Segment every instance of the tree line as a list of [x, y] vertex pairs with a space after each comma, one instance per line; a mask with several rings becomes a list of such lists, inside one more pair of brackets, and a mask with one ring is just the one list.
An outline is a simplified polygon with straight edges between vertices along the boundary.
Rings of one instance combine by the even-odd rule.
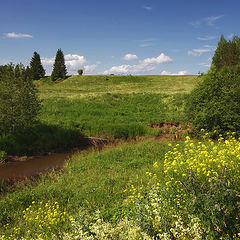
[[202, 75], [198, 84], [188, 97], [188, 102], [185, 109], [188, 120], [192, 122], [198, 131], [205, 129], [212, 137], [216, 137], [220, 134], [226, 135], [232, 132], [238, 132], [240, 137], [240, 61], [240, 38], [236, 36], [231, 40], [227, 41], [222, 34], [219, 42], [212, 59], [212, 64], [210, 69], [207, 73]]

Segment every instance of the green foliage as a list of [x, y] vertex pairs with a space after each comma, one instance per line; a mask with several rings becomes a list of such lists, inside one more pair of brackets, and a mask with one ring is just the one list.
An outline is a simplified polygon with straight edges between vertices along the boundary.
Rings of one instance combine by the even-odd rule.
[[5, 161], [6, 157], [7, 157], [7, 155], [5, 151], [0, 151], [0, 163]]
[[149, 177], [149, 185], [140, 190], [132, 185], [129, 189], [128, 205], [132, 208], [132, 217], [138, 224], [141, 230], [156, 238], [163, 239], [234, 239], [240, 231], [240, 225], [239, 221], [240, 213], [240, 190], [239, 185], [240, 181], [239, 174], [240, 169], [238, 156], [240, 152], [240, 144], [238, 140], [232, 137], [228, 140], [224, 141], [221, 137], [217, 143], [210, 140], [202, 142], [193, 141], [188, 137], [185, 143], [176, 144], [165, 155], [164, 163], [157, 161], [153, 164], [156, 170], [145, 172]]
[[222, 34], [216, 50], [212, 60], [212, 68], [216, 68], [217, 71], [221, 69], [225, 66], [227, 66], [227, 67], [236, 65], [240, 63], [240, 38], [236, 36], [234, 37], [233, 37], [232, 41], [226, 41], [226, 40]]
[[79, 75], [83, 75], [83, 69], [79, 69], [78, 72]]
[[1, 134], [15, 133], [22, 130], [27, 127], [33, 124], [37, 116], [40, 109], [40, 101], [37, 95], [37, 90], [33, 83], [32, 79], [29, 76], [29, 69], [25, 69], [22, 65], [8, 65], [3, 68], [4, 69], [0, 74], [0, 130]]
[[134, 139], [138, 136], [144, 136], [147, 132], [147, 127], [140, 124], [135, 123], [132, 123], [128, 124], [116, 124], [113, 128], [112, 130], [114, 135], [114, 138], [123, 139], [127, 140], [128, 139]]
[[229, 67], [230, 68], [225, 67], [219, 71], [212, 70], [210, 71], [202, 77], [202, 80], [192, 92], [189, 97], [188, 103], [186, 105], [186, 111], [190, 122], [191, 120], [198, 130], [205, 129], [209, 132], [227, 133], [228, 131], [235, 132], [240, 130], [240, 120], [239, 116], [240, 110], [240, 65]]
[[62, 127], [58, 126], [41, 124], [42, 123], [37, 123], [32, 126], [28, 127], [21, 131], [14, 134], [8, 134], [0, 135], [0, 149], [12, 155], [26, 155], [33, 154], [37, 152], [45, 152], [57, 149], [65, 150], [80, 146], [81, 146], [83, 140], [82, 139], [83, 135], [79, 131], [78, 129]]
[[57, 54], [56, 52], [55, 62], [53, 66], [52, 76], [51, 74], [52, 81], [56, 81], [58, 79], [66, 79], [67, 71], [65, 64], [64, 55], [61, 49], [58, 49]]
[[44, 70], [42, 65], [41, 62], [40, 55], [36, 52], [34, 52], [34, 54], [30, 62], [30, 66], [31, 76], [33, 80], [39, 80], [39, 79], [44, 77], [45, 75], [45, 70]]

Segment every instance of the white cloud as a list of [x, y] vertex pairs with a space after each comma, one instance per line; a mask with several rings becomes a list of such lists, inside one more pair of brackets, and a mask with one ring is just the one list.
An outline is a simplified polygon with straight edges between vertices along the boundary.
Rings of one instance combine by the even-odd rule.
[[[93, 65], [86, 65], [87, 63], [86, 57], [75, 54], [68, 54], [64, 56], [65, 62], [65, 64], [67, 68], [68, 74], [72, 75], [77, 74], [77, 69], [78, 71], [81, 67], [82, 68], [84, 69], [86, 73], [90, 73], [95, 69], [98, 64], [100, 64], [99, 62]], [[43, 65], [47, 70], [47, 73], [50, 73], [55, 61], [55, 57], [50, 57], [52, 58], [42, 58], [41, 61]]]
[[207, 36], [203, 37], [197, 37], [198, 40], [207, 41], [208, 40], [212, 40], [216, 39], [216, 36]]
[[68, 54], [64, 56], [65, 60], [65, 63], [67, 67], [71, 70], [78, 70], [78, 68], [83, 66], [83, 65], [87, 63], [87, 61], [84, 56], [80, 56], [76, 54]]
[[47, 66], [52, 66], [54, 64], [55, 58], [55, 57], [51, 58], [43, 58], [41, 59], [42, 65]]
[[152, 10], [152, 6], [144, 6], [141, 8], [147, 9], [145, 10], [151, 11]]
[[213, 27], [215, 26], [217, 20], [222, 19], [220, 18], [224, 17], [224, 15], [221, 15], [217, 16], [212, 16], [201, 19], [196, 21], [191, 22], [189, 23], [195, 27], [198, 27], [202, 25], [205, 25]]
[[158, 57], [154, 58], [147, 58], [143, 60], [141, 60], [135, 65], [127, 65], [113, 66], [113, 67], [109, 69], [104, 71], [103, 74], [113, 74], [111, 73], [118, 74], [128, 74], [139, 73], [150, 72], [154, 70], [155, 70], [158, 65], [163, 64], [171, 63], [173, 60], [169, 57], [167, 56], [163, 53], [161, 53]]
[[124, 60], [129, 61], [138, 59], [138, 56], [133, 54], [127, 54], [121, 59]]
[[168, 72], [164, 70], [164, 71], [161, 72], [161, 75], [185, 75], [189, 74], [187, 70], [183, 70], [178, 72], [179, 73], [174, 73]]
[[213, 16], [205, 18], [204, 21], [205, 21], [207, 25], [212, 26], [214, 26], [216, 21], [217, 20], [223, 17], [225, 15], [221, 15], [217, 16]]
[[212, 59], [210, 56], [206, 61], [199, 64], [201, 66], [207, 67], [210, 68], [212, 60]]
[[88, 65], [84, 66], [84, 73], [89, 74], [91, 73], [96, 69], [97, 65], [98, 64], [94, 64], [92, 65]]
[[201, 49], [193, 49], [188, 51], [187, 54], [190, 56], [200, 56], [204, 53], [213, 51], [213, 49], [208, 48], [205, 48]]
[[29, 34], [18, 33], [10, 32], [12, 33], [7, 33], [6, 32], [5, 37], [10, 38], [33, 38], [33, 36]]

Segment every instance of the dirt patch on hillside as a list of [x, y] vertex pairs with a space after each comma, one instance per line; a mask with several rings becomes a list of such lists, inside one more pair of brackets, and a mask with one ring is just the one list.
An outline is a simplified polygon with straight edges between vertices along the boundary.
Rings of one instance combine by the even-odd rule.
[[159, 140], [177, 140], [187, 132], [190, 132], [192, 127], [191, 123], [187, 122], [162, 122], [158, 123], [150, 123], [148, 126], [154, 129], [159, 129], [161, 133], [157, 138]]

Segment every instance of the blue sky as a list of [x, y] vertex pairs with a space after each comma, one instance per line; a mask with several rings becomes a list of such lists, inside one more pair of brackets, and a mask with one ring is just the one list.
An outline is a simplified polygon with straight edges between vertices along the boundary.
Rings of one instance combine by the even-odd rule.
[[0, 0], [1, 5], [0, 12], [0, 64], [5, 64], [10, 62], [28, 64], [35, 50], [39, 53], [47, 73], [50, 74], [57, 49], [61, 48], [65, 55], [65, 60], [69, 74], [77, 74], [78, 68], [83, 68], [85, 74], [169, 74], [195, 74], [199, 72], [206, 72], [209, 68], [213, 54], [222, 33], [226, 39], [231, 39], [233, 35], [240, 36], [240, 16], [239, 12], [240, 6], [240, 0], [180, 0], [43, 0], [14, 0], [8, 1]]

